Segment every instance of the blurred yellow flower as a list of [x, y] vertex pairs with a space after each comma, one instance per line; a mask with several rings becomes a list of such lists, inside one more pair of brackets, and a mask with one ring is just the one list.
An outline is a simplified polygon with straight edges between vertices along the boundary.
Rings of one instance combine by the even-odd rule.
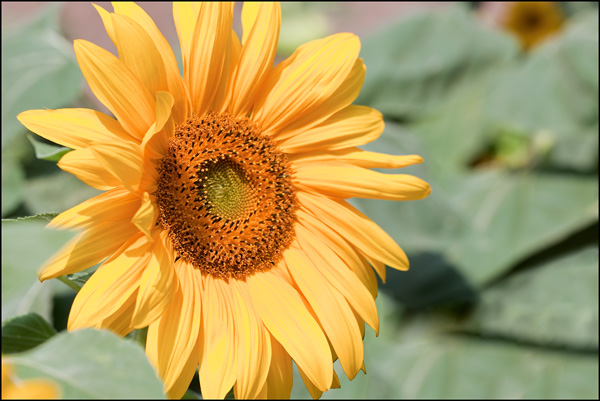
[[547, 38], [561, 29], [565, 17], [558, 2], [501, 2], [497, 3], [486, 4], [483, 8], [483, 14], [490, 14], [494, 24], [512, 33], [517, 37], [524, 49], [528, 50], [542, 42]]
[[32, 379], [22, 380], [16, 377], [15, 373], [11, 364], [2, 357], [2, 399], [57, 399], [60, 395], [60, 389], [56, 384], [49, 380], [45, 379]]
[[419, 156], [393, 156], [359, 150], [358, 146], [375, 140], [384, 129], [382, 114], [368, 107], [352, 105], [362, 86], [366, 68], [359, 57], [360, 43], [356, 36], [345, 32], [307, 43], [274, 68], [280, 23], [280, 6], [276, 3], [245, 3], [242, 12], [242, 41], [232, 29], [233, 3], [174, 3], [173, 12], [183, 56], [183, 78], [179, 72], [173, 51], [150, 17], [134, 3], [113, 3], [114, 14], [95, 5], [120, 58], [85, 40], [75, 40], [75, 51], [81, 70], [94, 93], [117, 118], [86, 109], [31, 110], [17, 116], [28, 129], [47, 139], [74, 149], [61, 158], [59, 166], [92, 186], [106, 192], [58, 215], [48, 226], [83, 230], [75, 239], [44, 265], [39, 274], [41, 281], [80, 271], [105, 260], [76, 296], [67, 328], [104, 327], [123, 335], [148, 325], [146, 352], [159, 373], [169, 397], [182, 397], [199, 365], [200, 385], [204, 398], [223, 398], [232, 387], [236, 398], [286, 398], [291, 395], [293, 359], [313, 397], [339, 384], [331, 363], [338, 357], [347, 376], [352, 379], [363, 366], [364, 322], [378, 331], [375, 270], [385, 278], [385, 265], [405, 271], [409, 261], [395, 242], [380, 228], [344, 200], [351, 197], [403, 200], [423, 199], [431, 192], [428, 183], [409, 175], [385, 175], [370, 168], [398, 168], [422, 162]]

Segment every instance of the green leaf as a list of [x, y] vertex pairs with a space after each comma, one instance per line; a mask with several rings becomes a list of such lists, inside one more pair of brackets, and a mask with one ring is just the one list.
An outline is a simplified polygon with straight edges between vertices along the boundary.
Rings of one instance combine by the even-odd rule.
[[552, 346], [591, 349], [598, 349], [598, 325], [599, 319], [598, 296], [598, 247], [588, 247], [545, 262], [509, 277], [483, 292], [482, 301], [462, 327], [466, 330], [485, 335], [507, 337]]
[[21, 203], [23, 194], [23, 183], [25, 176], [25, 174], [19, 162], [9, 157], [2, 156], [2, 195], [1, 199], [2, 203], [1, 211], [3, 217], [4, 216], [15, 210]]
[[598, 74], [598, 13], [596, 12], [583, 13], [571, 19], [563, 32], [522, 59], [516, 59], [512, 66], [499, 75], [490, 91], [487, 107], [489, 117], [497, 126], [520, 131], [533, 136], [543, 132], [551, 141], [550, 164], [582, 171], [592, 171], [597, 167], [598, 157]]
[[[403, 247], [412, 254], [427, 252], [439, 254], [444, 261], [455, 268], [472, 284], [479, 287], [500, 275], [516, 263], [528, 256], [558, 242], [598, 219], [598, 190], [596, 177], [558, 174], [544, 174], [531, 171], [511, 172], [495, 169], [459, 173], [443, 171], [444, 161], [439, 162], [439, 169], [431, 166], [426, 149], [423, 145], [413, 146], [404, 137], [409, 133], [388, 122], [386, 131], [378, 141], [369, 145], [367, 149], [392, 153], [413, 153], [414, 149], [425, 157], [425, 164], [397, 171], [404, 173], [414, 174], [430, 183], [433, 190], [428, 199], [412, 202], [399, 202], [359, 199], [351, 200], [383, 228]], [[412, 265], [414, 269], [428, 267]]]
[[102, 192], [87, 185], [72, 175], [61, 171], [54, 165], [49, 165], [54, 169], [59, 170], [55, 173], [46, 174], [35, 177], [28, 180], [23, 189], [25, 204], [32, 213], [43, 213], [49, 211], [63, 211], [75, 206], [88, 199], [100, 194]]
[[143, 349], [133, 342], [120, 338], [111, 332], [92, 329], [86, 329], [68, 333], [60, 333], [35, 349], [7, 358], [14, 364], [17, 376], [22, 379], [37, 378], [46, 378], [58, 384], [62, 391], [62, 398], [88, 399], [165, 398], [162, 390], [163, 386], [144, 353]]
[[65, 147], [48, 144], [40, 141], [33, 136], [28, 134], [28, 138], [34, 148], [36, 157], [40, 159], [56, 162], [58, 162], [62, 156], [72, 150]]
[[2, 36], [2, 149], [6, 148], [17, 137], [26, 130], [15, 117], [24, 110], [46, 108], [53, 109], [70, 105], [81, 94], [82, 76], [77, 65], [72, 46], [59, 32], [58, 17], [59, 6], [52, 5], [45, 8], [38, 16], [26, 25], [11, 29], [3, 29]]
[[26, 351], [41, 344], [56, 334], [56, 332], [42, 317], [35, 313], [29, 313], [29, 314], [16, 317], [7, 321], [2, 324], [2, 354], [10, 354]]
[[[598, 356], [594, 353], [588, 354], [552, 351], [513, 343], [481, 339], [467, 336], [445, 335], [448, 326], [431, 314], [406, 315], [399, 319], [398, 312], [389, 298], [382, 294], [376, 299], [380, 315], [380, 334], [377, 338], [369, 328], [364, 339], [366, 376], [361, 371], [351, 383], [346, 377], [337, 361], [334, 365], [341, 383], [341, 388], [328, 391], [323, 395], [323, 399], [489, 399], [525, 398], [542, 399], [552, 398], [563, 399], [598, 398]], [[292, 398], [309, 398], [299, 376], [295, 373]]]
[[85, 283], [86, 283], [96, 270], [98, 267], [94, 266], [82, 272], [72, 274], [64, 275], [64, 279], [68, 280], [80, 289], [82, 288]]
[[358, 104], [367, 104], [379, 110], [388, 118], [411, 120], [430, 112], [447, 99], [448, 93], [490, 68], [497, 68], [518, 55], [518, 48], [516, 42], [506, 34], [484, 28], [462, 4], [432, 12], [415, 13], [363, 40], [361, 55], [368, 69], [362, 91], [357, 101]]
[[42, 216], [22, 219], [2, 221], [2, 251], [1, 258], [2, 280], [2, 316], [3, 320], [30, 312], [36, 312], [46, 319], [50, 318], [52, 304], [50, 287], [39, 282], [36, 272], [49, 257], [56, 252], [73, 236], [73, 232], [48, 230], [44, 228], [48, 220]]

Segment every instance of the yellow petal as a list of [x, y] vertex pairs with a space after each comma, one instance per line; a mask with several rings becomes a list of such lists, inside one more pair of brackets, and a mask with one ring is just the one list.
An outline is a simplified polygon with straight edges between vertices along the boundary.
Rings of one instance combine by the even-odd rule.
[[56, 216], [47, 226], [49, 228], [59, 229], [78, 228], [88, 228], [99, 223], [110, 221], [114, 222], [123, 221], [129, 221], [134, 214], [139, 209], [141, 200], [138, 196], [132, 194], [123, 188], [115, 188], [85, 201], [74, 207]]
[[[341, 259], [329, 248], [323, 243], [323, 239], [312, 233], [301, 225], [297, 225], [296, 230], [298, 241], [304, 252], [314, 266], [327, 266], [319, 268], [319, 271], [326, 280], [345, 297], [348, 302], [377, 333], [378, 329], [378, 315], [374, 299], [366, 288], [349, 269], [345, 261]], [[349, 319], [350, 313], [345, 316]]]
[[246, 283], [231, 278], [229, 283], [233, 297], [232, 302], [232, 307], [235, 324], [237, 350], [236, 354], [237, 364], [237, 379], [234, 385], [234, 394], [236, 399], [254, 399], [258, 397], [264, 385], [268, 373], [271, 360], [271, 350], [270, 337], [256, 313], [253, 307]]
[[238, 65], [234, 73], [231, 99], [232, 103], [230, 111], [235, 115], [246, 115], [253, 104], [266, 79], [268, 74], [272, 68], [277, 48], [281, 17], [281, 8], [279, 3], [263, 3], [245, 2], [242, 10], [243, 44]]
[[[180, 259], [173, 264], [179, 281], [179, 290], [176, 291], [161, 317], [157, 337], [157, 362], [159, 375], [165, 384], [165, 388], [171, 398], [181, 397], [185, 392], [198, 363], [198, 338], [202, 316], [200, 300], [201, 300], [201, 287], [196, 276], [195, 269]], [[187, 383], [184, 389], [181, 384], [180, 376], [187, 376]], [[194, 364], [189, 363], [190, 357], [194, 360]]]
[[119, 309], [109, 316], [101, 321], [96, 327], [101, 328], [109, 329], [119, 336], [123, 337], [133, 331], [134, 329], [131, 323], [133, 315], [133, 310], [137, 293], [137, 288], [124, 302]]
[[100, 112], [87, 109], [71, 108], [73, 109], [43, 110], [31, 110], [20, 113], [17, 117], [21, 123], [30, 130], [48, 140], [73, 149], [85, 148], [98, 141], [113, 141], [117, 140], [134, 141], [133, 137], [126, 133], [118, 122], [112, 118]]
[[69, 315], [68, 330], [74, 330], [87, 327], [95, 327], [100, 324], [102, 320], [108, 317], [123, 306], [125, 302], [139, 287], [139, 281], [148, 262], [149, 251], [152, 244], [142, 235], [136, 235], [125, 243], [112, 257], [98, 268], [76, 295]]
[[415, 176], [403, 174], [385, 174], [363, 168], [337, 163], [312, 163], [308, 164], [293, 165], [294, 173], [291, 181], [300, 189], [321, 193], [336, 197], [347, 198], [355, 197], [392, 200], [414, 200], [423, 199], [431, 193], [430, 185]]
[[320, 271], [327, 270], [329, 266], [321, 264], [318, 271], [311, 261], [307, 259], [303, 252], [292, 247], [284, 253], [285, 261], [300, 290], [309, 302], [319, 319], [329, 340], [333, 347], [348, 378], [352, 380], [361, 367], [364, 355], [363, 350], [362, 339], [358, 325], [352, 311], [343, 296], [327, 282]]
[[204, 291], [202, 300], [204, 332], [204, 346], [199, 373], [203, 397], [210, 399], [223, 399], [233, 385], [237, 376], [236, 349], [234, 329], [234, 317], [230, 306], [234, 301], [232, 292], [228, 284], [219, 279], [215, 279], [210, 275], [203, 276], [204, 284]]
[[96, 143], [90, 148], [94, 156], [106, 170], [119, 179], [120, 182], [128, 189], [133, 192], [138, 191], [143, 169], [143, 162], [140, 147], [134, 143], [124, 142], [115, 142], [113, 143]]
[[75, 53], [81, 70], [95, 96], [113, 113], [126, 131], [136, 138], [141, 139], [155, 119], [154, 112], [154, 99], [152, 95], [139, 79], [121, 62], [109, 52], [89, 42], [77, 39], [74, 43]]
[[142, 201], [140, 206], [133, 216], [131, 220], [132, 223], [149, 238], [151, 238], [151, 229], [155, 226], [156, 220], [158, 216], [158, 209], [155, 204], [155, 201], [151, 200], [150, 193], [144, 192], [142, 196]]
[[318, 399], [322, 396], [323, 391], [316, 387], [312, 382], [307, 376], [305, 372], [299, 367], [298, 366], [298, 370], [303, 381], [309, 393], [313, 399], [313, 400], [317, 400]]
[[191, 50], [193, 46], [193, 40], [196, 23], [200, 9], [200, 6], [198, 2], [173, 2], [173, 14], [175, 25], [179, 39], [182, 56], [184, 63], [189, 63]]
[[190, 94], [194, 111], [197, 115], [202, 115], [211, 108], [213, 100], [218, 91], [228, 49], [231, 44], [231, 32], [233, 13], [233, 3], [201, 2], [198, 9], [197, 18], [194, 22], [191, 38], [190, 33], [191, 23], [189, 14], [194, 14], [193, 6], [174, 4], [174, 16], [182, 49], [184, 68], [183, 77]]
[[416, 164], [422, 163], [423, 159], [417, 155], [394, 155], [365, 151], [355, 147], [352, 147], [343, 149], [327, 151], [317, 151], [292, 154], [289, 159], [296, 165], [307, 165], [313, 163], [346, 163], [365, 168], [387, 168], [391, 169], [407, 167]]
[[269, 333], [272, 352], [270, 366], [265, 385], [267, 388], [267, 396], [271, 399], [290, 399], [293, 381], [293, 373], [292, 360], [290, 356], [280, 343]]
[[172, 124], [166, 124], [170, 121], [172, 109], [174, 102], [173, 96], [167, 92], [156, 92], [156, 120], [151, 126], [143, 138], [141, 146], [145, 159], [155, 159], [162, 158], [167, 154], [168, 148], [168, 139], [173, 133], [173, 129]]
[[301, 133], [276, 143], [286, 153], [312, 152], [316, 149], [333, 150], [363, 145], [377, 139], [383, 131], [384, 127], [383, 117], [380, 112], [370, 107], [351, 105], [339, 111], [320, 124]]
[[225, 48], [226, 53], [220, 80], [217, 91], [212, 102], [212, 111], [223, 113], [225, 112], [229, 113], [229, 108], [231, 101], [231, 94], [234, 83], [233, 78], [231, 74], [237, 66], [239, 60], [241, 49], [241, 45], [236, 33], [231, 28], [229, 41], [230, 45]]
[[67, 153], [62, 157], [57, 164], [61, 169], [74, 175], [81, 180], [94, 188], [101, 190], [109, 190], [121, 185], [120, 180], [112, 174], [98, 161], [90, 148], [82, 148]]
[[133, 314], [132, 326], [135, 328], [142, 328], [147, 326], [156, 320], [161, 316], [177, 289], [177, 282], [173, 266], [173, 250], [167, 232], [156, 230], [153, 236], [153, 245], [148, 263], [143, 272], [139, 285], [139, 290]]
[[116, 38], [116, 44], [119, 55], [119, 60], [132, 72], [136, 75], [149, 91], [152, 95], [159, 91], [168, 91], [168, 86], [165, 66], [161, 55], [152, 39], [144, 29], [136, 22], [130, 18], [121, 14], [113, 13], [111, 15]]
[[381, 228], [362, 213], [344, 201], [336, 201], [323, 196], [314, 195], [298, 191], [297, 196], [302, 207], [325, 224], [332, 228], [367, 256], [380, 261], [391, 267], [401, 270], [408, 270], [409, 264], [408, 259], [403, 251], [388, 234], [384, 232]]
[[143, 9], [133, 2], [114, 2], [113, 6], [116, 13], [127, 16], [141, 26], [149, 36], [161, 55], [165, 68], [168, 86], [168, 90], [174, 98], [173, 117], [176, 124], [182, 122], [187, 118], [188, 100], [183, 84], [175, 56], [168, 42], [157, 27], [152, 19]]
[[57, 277], [61, 275], [79, 272], [100, 262], [111, 255], [116, 251], [132, 236], [139, 230], [132, 224], [128, 222], [104, 222], [93, 227], [78, 235], [42, 266], [38, 274], [39, 279], [42, 281]]
[[320, 241], [338, 255], [357, 276], [369, 291], [374, 299], [377, 297], [378, 287], [377, 279], [373, 270], [362, 254], [359, 252], [335, 231], [302, 210], [298, 210], [297, 215], [300, 224], [310, 232], [318, 236]]
[[20, 381], [18, 385], [14, 383], [10, 383], [2, 382], [2, 399], [56, 399], [60, 398], [61, 394], [60, 388], [52, 381], [44, 379], [29, 379]]
[[282, 128], [304, 117], [321, 108], [336, 92], [349, 75], [356, 62], [360, 48], [360, 42], [355, 35], [347, 33], [340, 33], [304, 44], [290, 58], [292, 62], [284, 63], [273, 71], [272, 76], [263, 91], [264, 95], [257, 102], [257, 113], [255, 120], [270, 133], [276, 133]]
[[294, 360], [298, 366], [302, 367], [310, 379], [320, 390], [325, 391], [330, 388], [332, 377], [331, 360], [331, 353], [325, 336], [318, 324], [308, 311], [296, 289], [291, 286], [270, 270], [247, 278], [248, 285], [253, 303], [263, 323], [272, 335], [279, 341]]

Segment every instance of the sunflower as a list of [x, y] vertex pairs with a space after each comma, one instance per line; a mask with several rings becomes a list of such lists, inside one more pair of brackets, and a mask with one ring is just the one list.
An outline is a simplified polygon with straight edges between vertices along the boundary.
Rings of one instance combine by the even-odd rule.
[[57, 399], [60, 395], [60, 391], [56, 383], [46, 379], [32, 379], [22, 380], [15, 375], [14, 369], [12, 364], [9, 360], [2, 357], [2, 399]]
[[511, 33], [518, 39], [525, 50], [529, 50], [536, 46], [561, 29], [565, 18], [565, 17], [558, 2], [508, 2], [495, 5], [498, 14], [496, 24]]
[[86, 327], [108, 328], [121, 335], [148, 326], [146, 352], [172, 398], [182, 397], [198, 367], [202, 396], [222, 399], [232, 388], [237, 398], [288, 398], [291, 392], [293, 360], [313, 397], [339, 384], [332, 362], [338, 359], [350, 380], [364, 367], [362, 339], [366, 324], [378, 331], [375, 269], [383, 279], [386, 265], [403, 271], [409, 267], [406, 255], [384, 231], [344, 200], [351, 197], [403, 200], [422, 199], [431, 192], [427, 183], [410, 175], [386, 175], [370, 168], [398, 168], [422, 162], [419, 156], [393, 156], [360, 150], [358, 146], [374, 140], [383, 132], [382, 114], [368, 107], [352, 105], [363, 83], [366, 68], [359, 56], [360, 42], [354, 34], [340, 33], [302, 45], [288, 58], [273, 68], [280, 26], [280, 5], [247, 3], [242, 7], [242, 41], [232, 29], [233, 3], [174, 3], [173, 12], [183, 58], [182, 77], [170, 46], [149, 16], [134, 3], [113, 3], [114, 14], [95, 5], [120, 57], [86, 41], [76, 39], [74, 46], [79, 65], [95, 96], [114, 114], [115, 118], [89, 109], [31, 110], [17, 116], [31, 132], [73, 149], [57, 165], [103, 193], [59, 214], [48, 226], [82, 231], [39, 270], [41, 281], [82, 270], [103, 262], [76, 296], [69, 316], [68, 330]]

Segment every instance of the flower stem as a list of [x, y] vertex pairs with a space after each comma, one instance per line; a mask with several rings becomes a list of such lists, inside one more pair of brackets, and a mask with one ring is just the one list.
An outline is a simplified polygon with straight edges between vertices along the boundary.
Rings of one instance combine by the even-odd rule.
[[145, 348], [147, 335], [147, 327], [143, 328], [134, 330], [133, 335], [133, 341], [137, 342], [138, 343], [144, 348]]
[[73, 289], [77, 292], [79, 292], [80, 288], [79, 286], [72, 281], [67, 278], [68, 277], [63, 276], [59, 276], [56, 278], [68, 286]]

